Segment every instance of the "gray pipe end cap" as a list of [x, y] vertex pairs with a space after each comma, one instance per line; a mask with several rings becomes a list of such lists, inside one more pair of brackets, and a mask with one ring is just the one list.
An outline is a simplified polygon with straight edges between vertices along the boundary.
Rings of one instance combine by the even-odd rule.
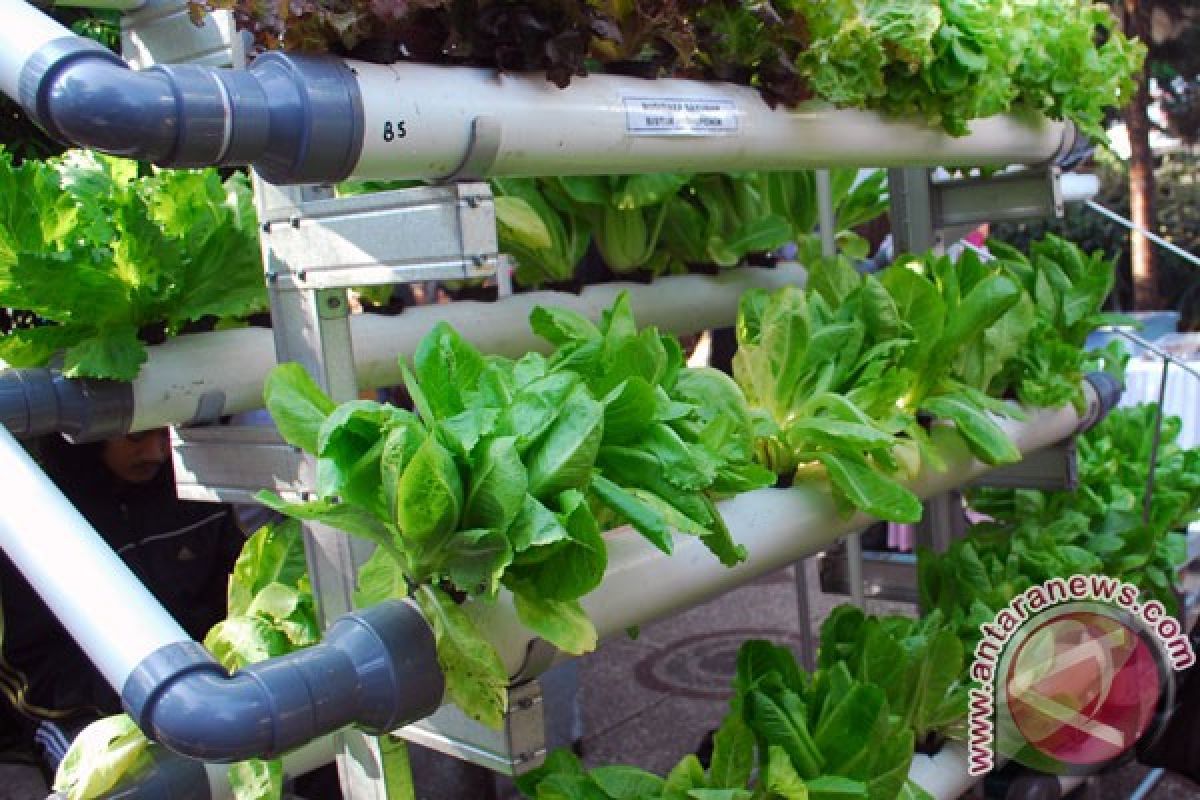
[[1092, 372], [1085, 376], [1085, 380], [1092, 386], [1096, 393], [1101, 407], [1101, 418], [1118, 405], [1123, 394], [1124, 386], [1118, 378], [1108, 372]]
[[47, 368], [14, 368], [0, 370], [0, 424], [16, 437], [21, 438], [40, 435], [55, 430], [59, 417], [58, 401], [54, 391], [52, 372]]

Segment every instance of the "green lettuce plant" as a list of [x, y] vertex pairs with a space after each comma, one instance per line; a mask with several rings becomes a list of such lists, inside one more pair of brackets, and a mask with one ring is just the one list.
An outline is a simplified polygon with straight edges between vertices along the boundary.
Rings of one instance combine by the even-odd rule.
[[[791, 651], [764, 641], [748, 641], [739, 649], [731, 708], [715, 735], [711, 762], [704, 766], [694, 754], [686, 757], [664, 778], [630, 766], [606, 766], [586, 771], [575, 756], [563, 750], [550, 755], [543, 767], [517, 780], [524, 796], [540, 800], [583, 798], [590, 800], [858, 800], [922, 799], [930, 796], [906, 778], [914, 749], [912, 725], [891, 707], [887, 688], [857, 675], [847, 663], [834, 659], [810, 675], [800, 670]], [[922, 662], [922, 674], [941, 671]]]
[[502, 722], [508, 677], [495, 651], [455, 599], [464, 596], [493, 600], [502, 587], [512, 593], [518, 616], [527, 627], [567, 653], [586, 653], [596, 645], [596, 633], [578, 601], [601, 582], [608, 561], [602, 530], [628, 523], [664, 553], [672, 552], [674, 535], [696, 535], [725, 564], [734, 565], [746, 555], [733, 541], [716, 508], [716, 498], [770, 484], [775, 476], [754, 463], [752, 426], [737, 385], [716, 371], [685, 369], [679, 342], [651, 328], [638, 329], [624, 293], [597, 325], [577, 313], [540, 307], [531, 314], [532, 329], [556, 347], [549, 357], [533, 353], [516, 360], [483, 356], [446, 324], [439, 324], [419, 343], [412, 366], [402, 365], [415, 413], [364, 399], [335, 406], [297, 364], [280, 365], [267, 379], [265, 401], [284, 439], [317, 457], [317, 498], [294, 504], [265, 491], [259, 499], [285, 515], [320, 522], [375, 542], [377, 549], [360, 576], [360, 605], [411, 594], [433, 627], [449, 697], [474, 718], [497, 728]]
[[1030, 260], [996, 243], [996, 258], [987, 261], [968, 250], [955, 261], [935, 255], [903, 256], [878, 275], [860, 275], [844, 257], [811, 260], [807, 288], [747, 292], [740, 304], [734, 374], [756, 415], [759, 460], [782, 476], [798, 481], [830, 481], [835, 499], [844, 509], [856, 508], [885, 519], [911, 523], [920, 517], [920, 503], [901, 483], [915, 474], [919, 455], [935, 470], [942, 464], [931, 444], [927, 423], [951, 422], [974, 456], [988, 464], [1014, 463], [1021, 455], [999, 425], [996, 418], [1024, 418], [1014, 399], [1032, 407], [1083, 402], [1082, 376], [1094, 359], [1083, 350], [1087, 332], [1108, 319], [1100, 310], [1112, 283], [1112, 264], [1099, 256], [1085, 257], [1074, 245], [1052, 236], [1034, 245]]
[[281, 7], [245, 0], [191, 0], [192, 15], [199, 23], [208, 9], [233, 9], [240, 28], [251, 32], [262, 50], [334, 51], [385, 63], [405, 58], [423, 62], [485, 66], [513, 72], [540, 72], [560, 88], [590, 71], [630, 72], [643, 77], [686, 77], [733, 82], [756, 87], [768, 104], [793, 108], [811, 100], [923, 120], [956, 136], [968, 133], [971, 121], [1010, 111], [1041, 114], [1074, 122], [1086, 135], [1102, 141], [1106, 110], [1132, 100], [1134, 74], [1140, 69], [1145, 48], [1125, 37], [1107, 5], [1079, 0], [780, 0], [776, 2], [697, 2], [693, 0], [653, 0], [517, 3], [435, 0], [395, 4], [297, 0]]
[[[1169, 609], [1177, 609], [1174, 572], [1186, 561], [1186, 542], [1180, 530], [1200, 515], [1200, 448], [1183, 448], [1177, 443], [1182, 424], [1178, 417], [1165, 417], [1154, 475], [1153, 497], [1148, 507], [1145, 501], [1157, 408], [1151, 405], [1115, 409], [1104, 421], [1077, 439], [1079, 487], [1073, 491], [1045, 491], [1022, 489], [974, 489], [969, 496], [972, 507], [996, 520], [991, 529], [1016, 532], [1007, 548], [999, 541], [989, 548], [979, 548], [981, 556], [999, 547], [997, 558], [1009, 552], [1017, 553], [1023, 564], [1034, 562], [1041, 566], [1033, 576], [1039, 580], [1092, 571], [1129, 581]], [[1068, 547], [1066, 563], [1052, 556]]]
[[266, 308], [255, 216], [244, 174], [222, 181], [216, 171], [158, 171], [142, 176], [138, 163], [82, 151], [72, 151], [60, 158], [42, 162], [30, 160], [15, 168], [7, 154], [0, 156], [0, 285], [0, 306], [30, 311], [50, 324], [15, 331], [0, 338], [0, 359], [12, 366], [41, 366], [61, 352], [64, 375], [132, 380], [147, 355], [142, 338], [176, 334], [188, 323], [211, 317], [232, 320]]

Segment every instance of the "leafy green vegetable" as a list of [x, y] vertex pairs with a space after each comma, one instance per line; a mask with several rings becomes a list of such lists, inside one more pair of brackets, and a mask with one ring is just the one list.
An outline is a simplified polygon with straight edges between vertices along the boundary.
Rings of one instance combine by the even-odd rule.
[[941, 732], [965, 718], [967, 712], [964, 650], [956, 631], [947, 625], [937, 609], [920, 620], [904, 617], [868, 617], [858, 608], [845, 605], [835, 608], [822, 626], [818, 666], [829, 669], [840, 662], [845, 664], [855, 678], [884, 689], [890, 713], [912, 730], [916, 741], [921, 741], [931, 732]]
[[102, 795], [116, 785], [120, 779], [149, 765], [150, 757], [147, 749], [150, 744], [129, 716], [123, 714], [97, 720], [78, 734], [60, 765], [54, 780], [54, 791], [65, 793], [68, 800], [88, 800]]
[[[708, 769], [689, 754], [664, 779], [630, 767], [611, 766], [585, 771], [576, 757], [562, 750], [551, 754], [542, 767], [518, 779], [517, 785], [525, 796], [542, 800], [557, 797], [656, 800], [806, 800], [810, 798], [883, 800], [916, 795], [906, 776], [912, 755], [913, 735], [909, 722], [898, 717], [889, 705], [889, 691], [852, 673], [842, 661], [829, 658], [823, 649], [822, 669], [811, 676], [801, 672], [789, 650], [761, 641], [749, 641], [740, 648], [731, 708], [714, 737], [713, 755]], [[911, 680], [904, 690], [926, 701], [945, 689], [940, 680], [946, 666], [930, 667], [937, 677]], [[912, 644], [913, 660], [943, 655], [922, 650], [923, 643]], [[949, 666], [956, 678], [962, 667], [960, 648], [958, 661]], [[950, 642], [961, 648], [953, 633], [941, 629]], [[846, 616], [839, 627], [849, 632]]]
[[[489, 724], [500, 724], [507, 684], [493, 648], [445, 592], [454, 589], [469, 597], [495, 598], [502, 587], [512, 592], [519, 617], [530, 629], [564, 651], [581, 654], [595, 647], [596, 633], [578, 601], [602, 581], [608, 556], [601, 529], [629, 523], [660, 548], [670, 551], [672, 531], [699, 536], [726, 565], [745, 558], [722, 522], [713, 501], [724, 493], [767, 485], [774, 476], [754, 465], [752, 424], [737, 385], [708, 371], [686, 371], [679, 342], [652, 329], [638, 329], [626, 295], [621, 295], [597, 325], [570, 311], [540, 308], [532, 312], [530, 326], [558, 347], [549, 357], [530, 355], [516, 361], [482, 355], [446, 324], [436, 326], [419, 342], [412, 369], [402, 366], [417, 414], [362, 399], [334, 406], [298, 365], [281, 365], [268, 380], [267, 404], [287, 441], [318, 455], [317, 499], [295, 504], [264, 492], [259, 500], [292, 518], [318, 521], [373, 541], [379, 548], [360, 573], [357, 598], [366, 603], [414, 593], [426, 613], [435, 613], [438, 650], [451, 696], [468, 713]], [[653, 183], [626, 183], [626, 193], [653, 193]], [[248, 623], [238, 623], [252, 646], [264, 647]], [[230, 643], [231, 654], [247, 650], [241, 639]]]
[[235, 319], [266, 308], [255, 218], [244, 175], [222, 182], [216, 171], [166, 171], [139, 178], [137, 163], [81, 151], [72, 151], [52, 161], [27, 160], [15, 168], [8, 154], [0, 152], [0, 199], [7, 210], [0, 220], [0, 306], [26, 310], [51, 323], [47, 326], [16, 330], [0, 338], [0, 358], [12, 366], [41, 366], [61, 352], [67, 376], [133, 380], [147, 355], [141, 336], [155, 341], [184, 331], [186, 325], [209, 317]]
[[1022, 418], [1021, 409], [1006, 401], [1015, 397], [1031, 405], [1058, 405], [1082, 399], [1083, 369], [1091, 364], [1082, 348], [1087, 334], [1101, 318], [1099, 309], [1112, 286], [1112, 265], [1097, 257], [1085, 258], [1073, 245], [1051, 237], [1033, 245], [1033, 261], [996, 244], [997, 258], [987, 263], [969, 251], [955, 263], [941, 256], [905, 257], [879, 275], [860, 276], [844, 257], [811, 261], [807, 291], [788, 287], [772, 294], [753, 290], [741, 298], [734, 375], [755, 413], [755, 447], [758, 460], [777, 474], [798, 482], [827, 482], [842, 510], [860, 509], [889, 520], [912, 522], [920, 516], [919, 502], [900, 482], [915, 475], [919, 455], [939, 469], [922, 416], [952, 423], [973, 454], [987, 464], [1014, 463], [1021, 455], [996, 418]]
[[416, 547], [427, 541], [444, 539], [458, 528], [463, 506], [463, 488], [457, 465], [449, 450], [442, 446], [434, 436], [429, 436], [417, 451], [412, 460], [405, 468], [397, 489], [396, 512], [396, 524], [402, 535]]
[[523, 592], [518, 585], [514, 590], [514, 605], [521, 623], [566, 653], [581, 655], [593, 651], [597, 645], [598, 637], [594, 626], [578, 601], [562, 601], [540, 597], [536, 594]]
[[825, 468], [832, 484], [850, 504], [882, 519], [893, 519], [912, 522], [919, 520], [922, 512], [920, 504], [911, 493], [872, 470], [865, 460], [843, 457], [835, 453], [824, 452], [815, 454]]
[[[1173, 610], [1178, 602], [1171, 577], [1186, 558], [1181, 528], [1196, 518], [1200, 502], [1200, 448], [1182, 449], [1177, 442], [1181, 424], [1177, 417], [1164, 419], [1149, 518], [1144, 518], [1146, 490], [1156, 412], [1154, 405], [1115, 409], [1104, 421], [1077, 439], [1079, 488], [1074, 491], [976, 489], [970, 494], [971, 505], [996, 521], [997, 525], [975, 527], [970, 551], [951, 552], [940, 558], [926, 554], [923, 566], [925, 592], [948, 612], [967, 617], [976, 600], [989, 607], [1000, 598], [988, 586], [1007, 591], [1015, 581], [1036, 583], [1081, 572], [1098, 572], [1133, 583], [1143, 592]], [[973, 586], [959, 585], [954, 576], [955, 564], [966, 558], [979, 559], [977, 571], [988, 573]]]
[[478, 721], [492, 728], [502, 728], [507, 695], [508, 675], [495, 652], [480, 635], [474, 624], [462, 609], [443, 591], [433, 586], [426, 585], [418, 588], [415, 596], [418, 604], [433, 630], [437, 645], [438, 659], [446, 679], [446, 692], [458, 706]]
[[1103, 305], [1112, 289], [1115, 276], [1113, 262], [1099, 253], [1086, 255], [1075, 245], [1049, 233], [1043, 240], [1032, 243], [1028, 259], [1013, 248], [991, 241], [989, 246], [1010, 276], [1022, 286], [1028, 298], [1028, 308], [1019, 323], [1029, 331], [1012, 359], [1001, 367], [991, 385], [994, 392], [1013, 392], [1023, 402], [1031, 405], [1056, 406], [1071, 402], [1078, 407], [1083, 401], [1080, 382], [1089, 357], [1083, 350], [1088, 333], [1108, 319], [1102, 312]]
[[[592, 238], [607, 266], [618, 274], [638, 269], [657, 274], [686, 272], [693, 265], [737, 266], [753, 254], [771, 252], [792, 241], [801, 242], [801, 253], [820, 247], [815, 232], [817, 219], [815, 181], [812, 171], [683, 175], [679, 174], [531, 179], [499, 179], [494, 182], [501, 249], [516, 256], [518, 281], [526, 286], [568, 280]], [[865, 243], [849, 230], [887, 211], [885, 175], [881, 170], [860, 181], [857, 169], [832, 170], [833, 198], [839, 243], [845, 252], [865, 257]]]
[[278, 796], [281, 792], [283, 781], [283, 769], [281, 760], [270, 760], [252, 759], [231, 765], [229, 772], [229, 781], [235, 800], [261, 800]]
[[529, 465], [529, 492], [535, 497], [543, 501], [564, 491], [586, 487], [603, 437], [604, 410], [602, 405], [592, 398], [584, 386], [579, 385], [567, 398], [557, 419], [539, 440], [531, 453]]
[[509, 71], [539, 71], [560, 88], [592, 68], [648, 76], [690, 77], [737, 82], [758, 88], [767, 104], [792, 107], [814, 97], [840, 107], [876, 109], [888, 115], [914, 116], [958, 136], [969, 132], [969, 121], [1017, 109], [1073, 120], [1088, 136], [1102, 141], [1105, 108], [1129, 102], [1133, 93], [1132, 76], [1140, 68], [1145, 48], [1123, 36], [1111, 11], [1099, 4], [1058, 0], [797, 0], [784, 3], [703, 3], [690, 0], [606, 0], [509, 5], [426, 0], [397, 7], [374, 4], [347, 6], [328, 0], [298, 0], [281, 9], [245, 0], [191, 0], [192, 17], [200, 22], [206, 10], [233, 9], [240, 28], [252, 32], [260, 48], [353, 53], [370, 42], [373, 57], [483, 66]]

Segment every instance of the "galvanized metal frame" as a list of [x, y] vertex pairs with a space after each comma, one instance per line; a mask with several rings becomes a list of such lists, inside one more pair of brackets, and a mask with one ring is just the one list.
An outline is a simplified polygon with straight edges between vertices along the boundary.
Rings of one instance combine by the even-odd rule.
[[[358, 393], [348, 321], [349, 302], [345, 288], [298, 289], [288, 282], [271, 279], [292, 274], [292, 266], [275, 251], [272, 233], [282, 224], [288, 226], [301, 217], [305, 203], [332, 198], [331, 190], [314, 187], [275, 187], [255, 175], [255, 197], [262, 226], [262, 247], [278, 362], [300, 362], [336, 403], [354, 399]], [[321, 523], [305, 523], [304, 530], [307, 565], [320, 620], [323, 626], [354, 607], [355, 575], [371, 551], [367, 544]], [[349, 800], [387, 800], [382, 752], [376, 739], [353, 728], [338, 733], [336, 761], [343, 795]], [[306, 475], [316, 477], [316, 466], [313, 456], [296, 452]], [[314, 485], [302, 488], [302, 495], [314, 490]]]
[[232, 11], [214, 11], [207, 14], [200, 26], [191, 20], [186, 2], [179, 0], [150, 0], [139, 9], [122, 15], [121, 26], [121, 49], [123, 58], [135, 69], [143, 69], [156, 64], [191, 64], [216, 67], [236, 66], [245, 63], [248, 41], [246, 35], [236, 31]]

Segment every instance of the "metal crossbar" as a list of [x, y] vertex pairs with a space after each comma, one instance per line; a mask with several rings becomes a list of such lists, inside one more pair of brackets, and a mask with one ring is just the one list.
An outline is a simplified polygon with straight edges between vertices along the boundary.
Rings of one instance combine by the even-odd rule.
[[1125, 218], [1093, 200], [1087, 200], [1085, 206], [1131, 230], [1141, 234], [1151, 241], [1196, 266], [1200, 267], [1200, 258]]

